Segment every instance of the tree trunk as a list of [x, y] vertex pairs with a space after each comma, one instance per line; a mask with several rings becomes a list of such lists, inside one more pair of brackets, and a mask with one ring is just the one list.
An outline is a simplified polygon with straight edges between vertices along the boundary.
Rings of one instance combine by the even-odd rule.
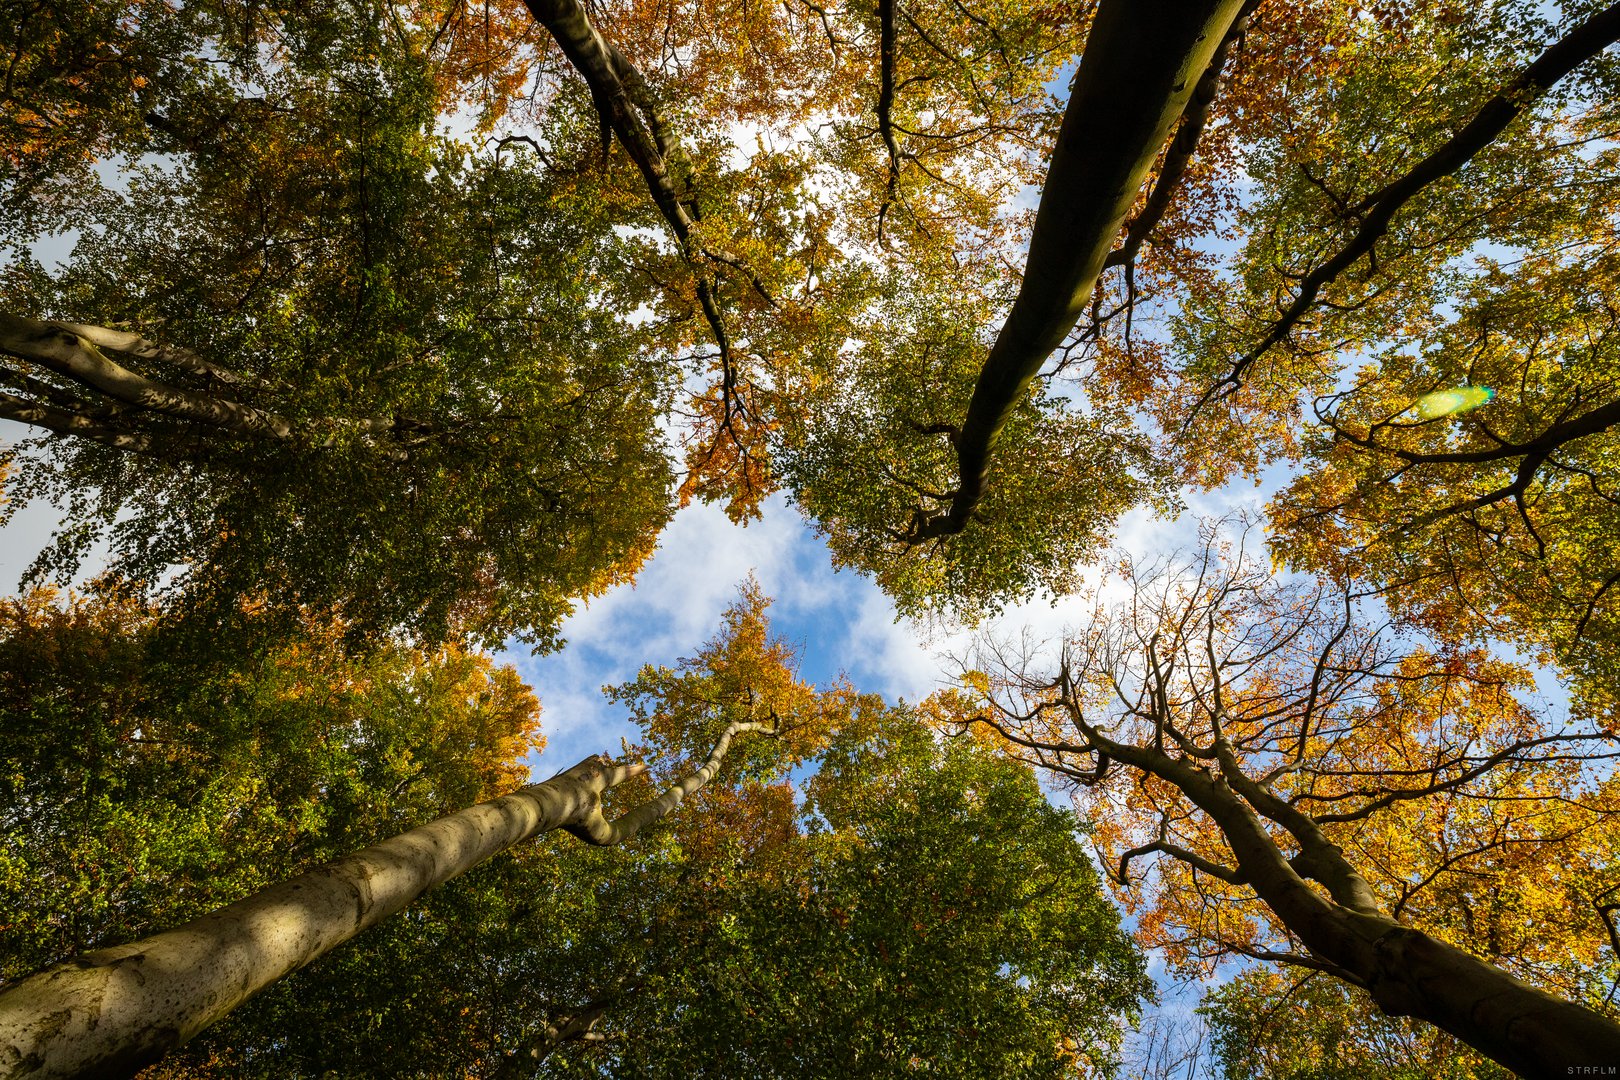
[[1084, 50], [1040, 200], [1021, 289], [984, 365], [957, 440], [959, 483], [949, 510], [914, 527], [912, 541], [960, 532], [983, 496], [996, 437], [1049, 354], [1060, 345], [1086, 307], [1110, 251], [1154, 161], [1244, 5], [1244, 0], [1101, 0]]
[[1589, 1009], [1546, 993], [1469, 954], [1415, 930], [1393, 925], [1375, 944], [1377, 965], [1367, 988], [1384, 1013], [1416, 1017], [1434, 1024], [1529, 1079], [1620, 1074], [1620, 1027]]
[[[1287, 927], [1332, 973], [1366, 989], [1385, 1014], [1412, 1017], [1434, 1024], [1501, 1064], [1528, 1078], [1613, 1074], [1596, 1070], [1620, 1067], [1620, 1025], [1576, 1003], [1557, 998], [1464, 951], [1371, 910], [1359, 910], [1325, 896], [1304, 879], [1276, 845], [1254, 810], [1222, 779], [1152, 751], [1114, 746], [1121, 757], [1172, 782], [1217, 822], [1237, 859], [1241, 876]], [[1295, 833], [1326, 870], [1341, 869], [1359, 881], [1337, 848], [1322, 840], [1319, 845]], [[1337, 874], [1322, 873], [1329, 890], [1345, 891]]]
[[540, 833], [563, 827], [593, 843], [619, 843], [674, 808], [685, 796], [712, 777], [732, 737], [741, 732], [772, 730], [765, 724], [734, 724], [728, 729], [703, 767], [660, 797], [609, 824], [601, 815], [602, 794], [646, 767], [613, 765], [604, 757], [591, 758], [545, 782], [457, 812], [273, 886], [183, 926], [129, 944], [88, 953], [24, 979], [0, 993], [0, 1077], [101, 1077], [132, 1074], [185, 1042], [270, 985], [401, 910], [427, 890]]

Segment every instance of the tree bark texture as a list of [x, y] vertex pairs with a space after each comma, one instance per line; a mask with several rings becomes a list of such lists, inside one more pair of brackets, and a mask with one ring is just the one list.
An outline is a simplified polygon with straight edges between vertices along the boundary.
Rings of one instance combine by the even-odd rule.
[[1620, 1026], [1581, 1005], [1555, 997], [1464, 951], [1367, 908], [1371, 893], [1337, 848], [1324, 839], [1306, 840], [1290, 827], [1310, 861], [1312, 874], [1331, 894], [1326, 897], [1294, 870], [1254, 812], [1225, 780], [1181, 761], [1153, 770], [1176, 785], [1219, 824], [1237, 858], [1240, 875], [1313, 955], [1368, 991], [1384, 1013], [1428, 1021], [1526, 1078], [1587, 1075], [1584, 1070], [1603, 1066], [1620, 1067]]
[[523, 841], [562, 827], [594, 843], [619, 843], [662, 816], [715, 773], [731, 739], [741, 731], [770, 730], [764, 724], [733, 724], [703, 767], [660, 797], [611, 824], [602, 819], [602, 794], [646, 767], [610, 764], [605, 757], [592, 757], [549, 780], [454, 813], [273, 886], [183, 926], [129, 944], [84, 954], [20, 981], [0, 992], [0, 1078], [102, 1077], [132, 1074], [190, 1039], [260, 991], [405, 908], [421, 894]]
[[196, 422], [243, 434], [289, 438], [293, 424], [281, 416], [217, 396], [163, 384], [147, 378], [110, 359], [102, 349], [116, 349], [120, 343], [136, 350], [132, 355], [184, 357], [188, 355], [174, 350], [166, 352], [139, 337], [97, 327], [48, 323], [0, 311], [0, 353], [9, 354], [102, 396], [115, 405], [165, 414], [183, 421]]
[[[1066, 750], [1091, 752], [1170, 783], [1218, 826], [1236, 860], [1234, 868], [1217, 865], [1163, 843], [1135, 850], [1132, 855], [1154, 850], [1187, 861], [1228, 882], [1250, 887], [1308, 952], [1310, 964], [1367, 990], [1384, 1013], [1428, 1021], [1526, 1078], [1598, 1074], [1587, 1070], [1620, 1066], [1620, 1025], [1578, 1004], [1553, 996], [1470, 954], [1384, 915], [1367, 883], [1335, 844], [1322, 833], [1317, 820], [1279, 797], [1243, 771], [1231, 748], [1220, 739], [1196, 755], [1210, 764], [1198, 764], [1154, 746], [1115, 741], [1090, 724], [1078, 722], [1087, 744], [1062, 746]], [[1280, 849], [1261, 817], [1284, 828], [1301, 850], [1291, 859]], [[1013, 742], [1054, 749], [1010, 733]], [[1130, 856], [1121, 861], [1121, 879]]]

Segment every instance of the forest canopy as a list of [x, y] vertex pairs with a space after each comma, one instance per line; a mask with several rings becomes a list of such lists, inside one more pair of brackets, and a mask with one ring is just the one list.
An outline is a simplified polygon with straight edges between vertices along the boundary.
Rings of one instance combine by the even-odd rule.
[[[1324, 1075], [1418, 1059], [1455, 1076], [1620, 1066], [1615, 747], [1620, 693], [1620, 359], [1614, 331], [1620, 181], [1620, 5], [1588, 0], [861, 0], [738, 5], [700, 0], [320, 0], [74, 1], [0, 6], [0, 526], [29, 505], [54, 504], [58, 523], [5, 608], [0, 675], [6, 929], [0, 1069], [46, 1068], [45, 986], [118, 975], [206, 923], [251, 942], [266, 905], [399, 872], [323, 943], [173, 1022], [83, 1060], [142, 1064], [197, 1035], [162, 1071], [320, 1073], [412, 1058], [429, 1074], [532, 1075], [538, 1070], [795, 1075], [930, 1068], [955, 1075], [1106, 1074], [1144, 991], [1139, 945], [1186, 978], [1237, 973], [1205, 1005], [1213, 1053], [1232, 1075]], [[746, 524], [780, 492], [842, 567], [876, 584], [908, 627], [980, 627], [1035, 597], [1059, 606], [1070, 627], [1049, 645], [992, 637], [920, 703], [803, 682], [751, 584], [700, 653], [614, 688], [642, 743], [531, 784], [526, 759], [540, 748], [535, 693], [487, 649], [560, 650], [569, 614], [636, 576], [681, 508], [703, 502]], [[1165, 557], [1115, 547], [1127, 514], [1188, 547]], [[1259, 485], [1247, 516], [1189, 529], [1185, 512]], [[303, 995], [330, 1002], [327, 1028], [298, 1018]], [[749, 570], [715, 550], [705, 571], [735, 581]], [[87, 595], [52, 589], [100, 573]], [[573, 890], [541, 904], [541, 879]]]

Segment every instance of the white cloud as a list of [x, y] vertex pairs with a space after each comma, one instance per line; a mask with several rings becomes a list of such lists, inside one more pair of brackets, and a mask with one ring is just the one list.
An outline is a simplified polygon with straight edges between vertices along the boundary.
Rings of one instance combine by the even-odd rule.
[[[541, 696], [549, 747], [534, 764], [536, 775], [547, 775], [595, 752], [617, 753], [621, 738], [634, 739], [637, 730], [600, 692], [601, 686], [630, 680], [644, 663], [671, 665], [715, 635], [724, 609], [735, 600], [737, 587], [751, 571], [774, 602], [771, 612], [773, 630], [803, 648], [805, 678], [822, 685], [845, 673], [861, 689], [914, 701], [953, 681], [959, 658], [969, 656], [977, 635], [1054, 642], [1087, 614], [1076, 598], [1037, 598], [1009, 609], [976, 632], [953, 626], [927, 627], [895, 617], [894, 603], [866, 578], [849, 571], [834, 572], [826, 547], [780, 494], [765, 503], [762, 519], [745, 527], [732, 524], [716, 506], [694, 505], [678, 513], [666, 530], [656, 552], [633, 585], [620, 586], [578, 610], [562, 627], [568, 645], [558, 654], [536, 658], [520, 652], [506, 654]], [[1200, 518], [1262, 503], [1267, 494], [1245, 481], [1189, 498], [1190, 510], [1167, 522], [1143, 507], [1124, 516], [1117, 530], [1118, 547], [1144, 559], [1195, 545]], [[1095, 567], [1087, 576], [1093, 583], [1102, 576]]]

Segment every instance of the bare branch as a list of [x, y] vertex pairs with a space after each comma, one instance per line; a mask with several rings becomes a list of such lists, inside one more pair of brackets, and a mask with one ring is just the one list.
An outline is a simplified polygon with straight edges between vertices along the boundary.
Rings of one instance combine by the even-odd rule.
[[603, 816], [599, 799], [582, 820], [564, 826], [566, 831], [591, 844], [601, 846], [617, 845], [638, 835], [644, 828], [666, 816], [680, 805], [686, 798], [709, 782], [717, 774], [732, 741], [739, 734], [753, 732], [777, 733], [777, 723], [745, 722], [738, 721], [729, 725], [717, 741], [703, 765], [674, 784], [661, 795], [637, 806], [610, 823]]

